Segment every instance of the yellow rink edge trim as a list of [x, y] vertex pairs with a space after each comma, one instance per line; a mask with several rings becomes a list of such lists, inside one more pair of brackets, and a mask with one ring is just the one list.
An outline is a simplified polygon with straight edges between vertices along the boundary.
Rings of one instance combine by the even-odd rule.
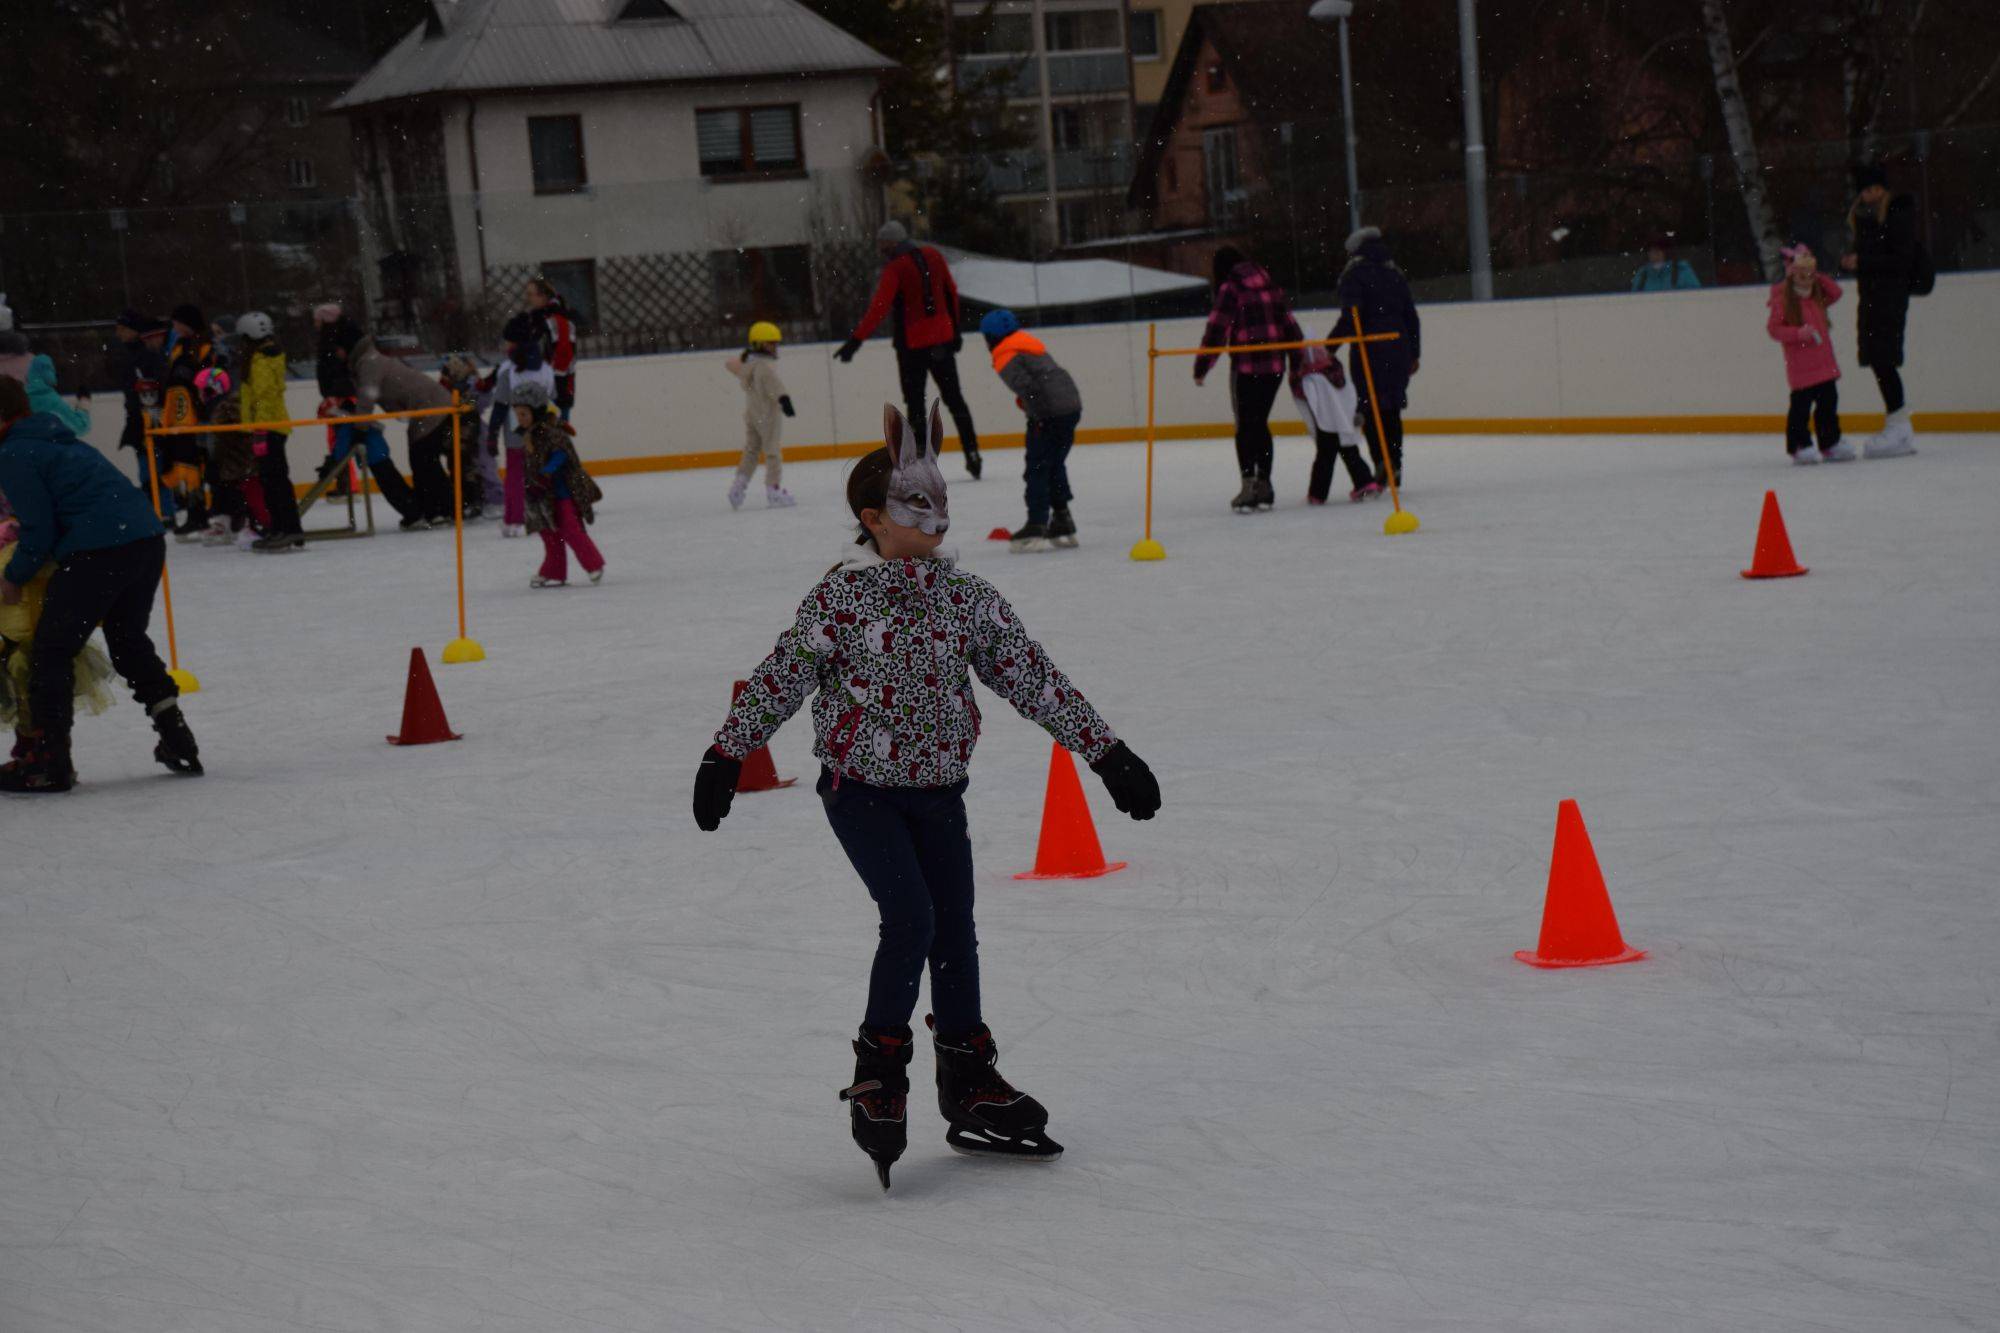
[[[1786, 418], [1780, 414], [1535, 418], [1405, 418], [1406, 435], [1513, 436], [1749, 435], [1784, 432]], [[740, 446], [722, 450], [588, 460], [587, 471], [599, 476], [731, 467], [741, 459]], [[1921, 433], [2000, 433], [2000, 411], [1916, 413], [1912, 422]], [[787, 463], [860, 457], [881, 446], [879, 440], [787, 445], [782, 452]], [[1154, 438], [1161, 441], [1213, 440], [1233, 435], [1233, 422], [1157, 425]], [[1140, 426], [1080, 428], [1075, 436], [1078, 445], [1144, 442], [1145, 428]], [[981, 435], [981, 451], [1025, 448], [1023, 431]], [[1884, 422], [1881, 414], [1843, 414], [1843, 425], [1851, 434], [1879, 430]], [[1300, 421], [1272, 422], [1274, 435], [1301, 436], [1306, 432]], [[946, 437], [947, 454], [958, 452], [957, 437]], [[579, 428], [579, 439], [588, 439], [587, 428]], [[302, 495], [309, 486], [301, 484], [294, 488]]]

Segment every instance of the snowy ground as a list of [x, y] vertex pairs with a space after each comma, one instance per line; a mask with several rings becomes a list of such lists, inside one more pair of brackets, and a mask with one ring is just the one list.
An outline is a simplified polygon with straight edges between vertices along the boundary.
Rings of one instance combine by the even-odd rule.
[[[738, 675], [758, 659], [841, 541], [838, 464], [792, 468], [796, 512], [727, 511], [720, 472], [607, 479], [604, 587], [531, 593], [532, 546], [470, 533], [472, 627], [492, 660], [436, 670], [461, 744], [392, 750], [408, 648], [451, 638], [450, 537], [389, 535], [276, 560], [176, 547], [183, 657], [207, 688], [188, 704], [211, 776], [167, 777], [130, 702], [80, 726], [77, 795], [0, 805], [0, 1320], [5, 1333], [745, 1329], [1923, 1330], [2000, 1328], [2000, 906], [2000, 444], [1931, 439], [1918, 459], [1792, 472], [1773, 441], [1411, 441], [1415, 537], [1381, 536], [1382, 506], [1303, 508], [1304, 445], [1281, 444], [1281, 510], [1236, 518], [1226, 445], [1164, 447], [1158, 525], [1170, 560], [1136, 566], [1138, 450], [1079, 450], [1081, 551], [1028, 558], [979, 540], [1018, 515], [1018, 452], [952, 495], [966, 563], [992, 577], [1162, 779], [1167, 808], [1148, 826], [1122, 821], [1087, 774], [1115, 878], [1028, 885], [1047, 741], [994, 705], [971, 791], [988, 1008], [1008, 1074], [1051, 1106], [1064, 1161], [1011, 1169], [949, 1153], [917, 1059], [912, 1148], [883, 1197], [839, 1105], [875, 923], [808, 789], [742, 799], [721, 833], [699, 835], [686, 812], [693, 767]], [[1511, 959], [1535, 939], [1556, 805], [1579, 798], [1639, 965], [1546, 974]], [[1756, 584], [1742, 579], [1764, 488], [1779, 490], [1808, 579]], [[803, 720], [775, 744], [781, 770], [811, 776]]]

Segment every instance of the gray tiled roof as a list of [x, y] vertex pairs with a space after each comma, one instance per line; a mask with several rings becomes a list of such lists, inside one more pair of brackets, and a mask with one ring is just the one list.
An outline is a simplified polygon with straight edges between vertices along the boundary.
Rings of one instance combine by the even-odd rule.
[[334, 105], [339, 109], [442, 93], [777, 77], [886, 70], [894, 63], [793, 0], [666, 0], [679, 19], [613, 21], [629, 0], [432, 0], [445, 31], [430, 37], [422, 25], [405, 37]]

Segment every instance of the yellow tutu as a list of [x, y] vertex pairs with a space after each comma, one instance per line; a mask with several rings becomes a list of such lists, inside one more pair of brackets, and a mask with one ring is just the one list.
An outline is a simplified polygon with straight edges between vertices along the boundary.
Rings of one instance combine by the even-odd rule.
[[[27, 730], [33, 723], [26, 713], [33, 632], [40, 618], [53, 566], [48, 565], [24, 587], [21, 603], [11, 606], [0, 605], [0, 724]], [[107, 686], [116, 674], [105, 652], [92, 640], [76, 655], [74, 696], [78, 710], [95, 716], [112, 706], [116, 698]], [[0, 546], [0, 568], [12, 558], [15, 545]]]

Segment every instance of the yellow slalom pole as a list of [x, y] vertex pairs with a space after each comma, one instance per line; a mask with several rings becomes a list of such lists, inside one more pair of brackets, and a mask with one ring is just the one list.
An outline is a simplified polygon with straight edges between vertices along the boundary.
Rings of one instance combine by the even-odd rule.
[[1368, 388], [1370, 407], [1376, 427], [1376, 439], [1380, 445], [1383, 466], [1392, 499], [1393, 512], [1385, 519], [1384, 530], [1385, 535], [1398, 535], [1417, 531], [1420, 526], [1416, 516], [1401, 507], [1397, 480], [1389, 444], [1385, 436], [1378, 395], [1372, 372], [1372, 361], [1369, 354], [1359, 306], [1351, 308], [1364, 374]]
[[[191, 672], [181, 669], [178, 661], [177, 642], [172, 602], [170, 576], [163, 552], [161, 587], [169, 650], [170, 675], [182, 695], [199, 692], [201, 688], [199, 681]], [[148, 424], [145, 432], [151, 499], [156, 516], [165, 526], [161, 503], [157, 458], [152, 425]]]
[[465, 601], [463, 523], [464, 509], [462, 422], [461, 396], [455, 388], [452, 393], [452, 471], [458, 628], [458, 637], [447, 645], [442, 655], [442, 662], [450, 664], [485, 660], [486, 655], [482, 646], [467, 636]]
[[1144, 536], [1131, 550], [1130, 558], [1136, 561], [1159, 561], [1165, 558], [1164, 548], [1153, 536], [1153, 503], [1156, 430], [1156, 373], [1158, 356], [1156, 325], [1149, 323], [1147, 358], [1147, 405]]

